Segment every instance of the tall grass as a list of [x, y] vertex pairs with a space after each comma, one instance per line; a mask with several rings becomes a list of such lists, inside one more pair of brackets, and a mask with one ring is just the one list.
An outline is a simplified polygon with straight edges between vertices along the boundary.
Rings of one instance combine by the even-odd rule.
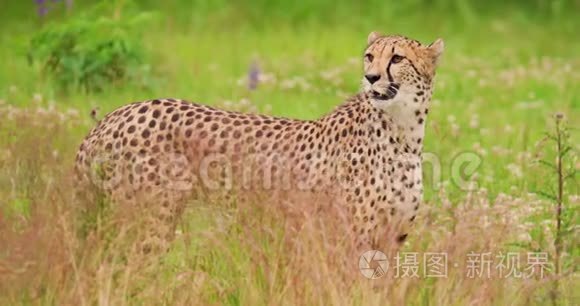
[[[74, 183], [66, 173], [68, 161], [53, 163], [48, 154], [35, 155], [29, 148], [53, 147], [55, 139], [46, 136], [55, 130], [48, 130], [42, 133], [19, 135], [19, 141], [9, 148], [23, 154], [8, 157], [4, 162], [13, 165], [23, 164], [29, 158], [35, 160], [24, 171], [18, 166], [6, 169], [3, 175], [17, 178], [19, 171], [42, 175], [37, 178], [18, 178], [18, 185], [28, 187], [17, 191], [3, 189], [3, 199], [25, 198], [30, 202], [27, 216], [0, 214], [0, 243], [3, 247], [0, 259], [0, 300], [2, 304], [90, 305], [94, 304], [203, 305], [218, 304], [241, 305], [371, 305], [432, 304], [461, 305], [544, 304], [549, 301], [549, 285], [557, 276], [560, 283], [558, 302], [564, 305], [574, 305], [574, 290], [578, 284], [570, 269], [558, 276], [547, 270], [543, 279], [537, 271], [530, 277], [506, 277], [494, 266], [498, 263], [495, 256], [511, 252], [523, 258], [534, 249], [546, 251], [553, 257], [555, 251], [548, 241], [529, 249], [521, 246], [521, 241], [529, 241], [530, 222], [546, 207], [546, 203], [535, 195], [519, 197], [502, 195], [491, 201], [485, 189], [471, 191], [460, 201], [452, 202], [442, 188], [438, 195], [439, 206], [432, 202], [423, 206], [409, 241], [400, 249], [383, 250], [391, 259], [391, 267], [383, 278], [371, 281], [361, 276], [358, 268], [359, 254], [354, 252], [348, 230], [333, 211], [312, 209], [317, 204], [308, 201], [286, 208], [275, 202], [254, 205], [219, 202], [191, 202], [172, 249], [144, 265], [129, 254], [137, 242], [130, 232], [140, 226], [139, 221], [125, 222], [120, 226], [114, 226], [111, 219], [103, 218], [91, 236], [79, 235], [77, 230], [85, 217], [78, 208], [92, 203], [82, 203], [74, 192]], [[403, 276], [394, 259], [397, 253], [401, 256], [416, 254], [421, 257], [426, 253], [445, 253], [448, 261], [446, 277], [424, 277], [425, 264], [421, 259], [416, 263], [417, 276]], [[468, 256], [472, 252], [488, 252], [494, 256], [494, 265], [489, 274], [470, 276]], [[68, 123], [23, 112], [23, 117], [58, 130]], [[554, 236], [553, 230], [545, 227], [543, 235]]]

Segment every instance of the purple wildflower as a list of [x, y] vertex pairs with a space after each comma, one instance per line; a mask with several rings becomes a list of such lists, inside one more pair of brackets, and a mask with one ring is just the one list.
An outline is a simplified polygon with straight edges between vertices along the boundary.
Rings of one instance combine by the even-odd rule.
[[47, 8], [45, 0], [35, 0], [36, 5], [37, 7], [37, 11], [38, 15], [42, 17], [46, 15], [48, 11], [48, 6]]
[[257, 61], [253, 61], [251, 65], [250, 66], [248, 73], [248, 89], [251, 90], [255, 90], [257, 87], [259, 82], [260, 76], [260, 69], [258, 64]]
[[43, 0], [35, 0], [38, 16], [43, 17], [47, 15], [50, 10], [51, 6], [64, 2], [65, 7], [69, 9], [71, 8], [73, 4], [73, 0]]

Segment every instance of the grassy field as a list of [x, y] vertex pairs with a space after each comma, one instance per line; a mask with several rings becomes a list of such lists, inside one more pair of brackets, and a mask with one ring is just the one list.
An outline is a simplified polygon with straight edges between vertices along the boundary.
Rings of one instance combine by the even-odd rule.
[[[579, 304], [578, 260], [580, 254], [578, 228], [579, 185], [573, 176], [564, 182], [561, 201], [564, 207], [562, 233], [558, 234], [555, 214], [556, 200], [542, 195], [557, 190], [557, 172], [538, 160], [556, 161], [555, 143], [545, 136], [555, 131], [557, 124], [568, 127], [570, 151], [564, 157], [564, 169], [571, 174], [579, 169], [580, 66], [579, 3], [572, 1], [516, 1], [485, 5], [472, 1], [410, 1], [400, 4], [373, 1], [358, 5], [325, 0], [295, 4], [260, 1], [221, 1], [164, 1], [163, 6], [154, 1], [118, 1], [99, 14], [124, 19], [146, 10], [153, 16], [131, 33], [142, 43], [145, 53], [142, 77], [133, 82], [114, 84], [99, 92], [61, 89], [52, 76], [41, 73], [38, 65], [30, 65], [26, 56], [31, 38], [44, 27], [68, 22], [91, 9], [87, 1], [75, 2], [71, 8], [56, 5], [43, 17], [38, 17], [34, 3], [0, 4], [0, 270], [0, 305], [126, 304], [243, 305], [478, 305]], [[192, 203], [180, 226], [174, 247], [143, 270], [122, 255], [133, 243], [123, 231], [112, 234], [106, 220], [98, 219], [96, 234], [89, 239], [80, 238], [76, 230], [84, 221], [74, 196], [71, 172], [78, 144], [95, 123], [90, 114], [95, 110], [98, 118], [126, 103], [159, 97], [176, 97], [227, 108], [310, 120], [328, 112], [360, 87], [362, 54], [368, 32], [400, 33], [427, 43], [443, 37], [446, 48], [437, 76], [434, 103], [428, 120], [424, 151], [441, 163], [441, 179], [428, 166], [425, 175], [425, 203], [413, 234], [400, 252], [418, 255], [419, 277], [388, 275], [377, 280], [366, 280], [358, 270], [359, 255], [341, 248], [331, 216], [305, 216], [300, 232], [289, 231], [287, 218], [273, 206], [238, 207], [220, 203]], [[547, 253], [550, 266], [543, 277], [529, 269], [530, 277], [503, 277], [497, 266], [500, 258], [509, 252], [521, 258], [521, 272], [529, 265], [530, 253]], [[423, 256], [428, 253], [445, 253], [449, 264], [447, 278], [424, 277]], [[468, 275], [470, 252], [489, 253], [494, 260], [489, 277]], [[452, 163], [467, 154], [477, 161], [477, 167], [454, 169]], [[256, 89], [247, 88], [248, 70], [258, 66], [261, 79]], [[466, 181], [472, 188], [461, 188]]]

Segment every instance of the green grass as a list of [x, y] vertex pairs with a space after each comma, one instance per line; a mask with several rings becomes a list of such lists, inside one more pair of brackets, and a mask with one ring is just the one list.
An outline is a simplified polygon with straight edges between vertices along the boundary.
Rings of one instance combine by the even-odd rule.
[[[175, 97], [228, 108], [251, 110], [287, 117], [313, 119], [332, 110], [347, 95], [357, 92], [361, 76], [361, 54], [370, 30], [403, 34], [426, 43], [443, 37], [446, 48], [436, 80], [435, 102], [428, 120], [425, 151], [435, 154], [441, 162], [445, 189], [436, 188], [426, 172], [426, 201], [433, 211], [425, 213], [430, 225], [418, 226], [419, 238], [405, 246], [405, 251], [447, 251], [453, 256], [464, 256], [458, 244], [495, 250], [513, 250], [513, 242], [525, 244], [518, 252], [540, 250], [552, 253], [549, 234], [553, 234], [552, 223], [545, 232], [543, 222], [551, 218], [551, 202], [537, 200], [529, 195], [554, 185], [554, 176], [536, 163], [536, 155], [547, 150], [538, 144], [553, 124], [553, 113], [563, 112], [570, 127], [577, 128], [580, 114], [580, 41], [576, 38], [580, 23], [574, 15], [577, 4], [562, 0], [564, 9], [544, 2], [481, 5], [470, 1], [436, 1], [427, 7], [422, 0], [400, 4], [371, 1], [366, 6], [330, 1], [276, 4], [270, 1], [243, 1], [236, 5], [221, 1], [184, 3], [170, 0], [161, 7], [156, 1], [144, 1], [123, 11], [150, 10], [157, 16], [140, 34], [151, 66], [151, 83], [147, 88], [129, 84], [110, 88], [101, 93], [61, 92], [52, 80], [27, 63], [26, 49], [31, 36], [42, 26], [31, 3], [15, 4], [0, 10], [0, 94], [2, 119], [0, 123], [0, 242], [10, 247], [0, 249], [0, 303], [41, 304], [94, 303], [98, 296], [112, 302], [129, 301], [136, 304], [386, 304], [460, 304], [477, 301], [481, 293], [484, 304], [525, 303], [545, 304], [549, 299], [550, 282], [476, 283], [454, 273], [447, 282], [434, 279], [378, 283], [378, 291], [368, 287], [359, 277], [354, 288], [345, 288], [332, 271], [336, 268], [325, 253], [329, 248], [314, 238], [325, 231], [315, 227], [299, 235], [308, 251], [301, 253], [292, 247], [276, 212], [256, 212], [264, 223], [257, 222], [235, 209], [224, 216], [206, 202], [188, 212], [173, 250], [162, 258], [154, 273], [127, 285], [124, 277], [132, 277], [117, 261], [104, 267], [74, 252], [59, 251], [44, 259], [31, 250], [30, 241], [59, 237], [78, 221], [57, 218], [58, 229], [29, 238], [34, 230], [52, 228], [44, 216], [57, 216], [51, 209], [67, 210], [74, 205], [69, 175], [77, 146], [94, 123], [88, 113], [97, 106], [100, 117], [126, 103], [158, 97]], [[451, 178], [450, 170], [454, 157], [463, 152], [474, 152], [483, 160], [472, 179], [479, 185], [474, 194], [460, 190]], [[572, 275], [564, 280], [560, 304], [573, 306], [576, 297], [571, 289], [577, 285], [578, 235], [574, 230], [567, 240], [567, 268]], [[520, 224], [506, 222], [505, 235], [497, 229], [489, 230], [472, 214], [488, 215], [493, 225], [502, 226], [501, 209], [508, 206], [515, 217], [524, 208], [537, 202], [539, 209], [533, 213], [521, 212]], [[243, 83], [252, 60], [258, 62], [263, 73], [274, 75], [276, 81], [260, 84], [257, 90], [249, 91]], [[577, 211], [579, 187], [573, 180], [566, 185], [566, 208]], [[136, 295], [104, 290], [109, 282], [144, 289]], [[579, 132], [572, 130], [570, 142], [576, 151], [568, 157], [573, 168], [578, 169]], [[11, 279], [1, 277], [3, 268], [10, 272], [24, 266], [27, 259], [41, 261]], [[320, 261], [327, 270], [308, 274], [308, 255]], [[528, 244], [514, 236], [525, 222], [532, 241]], [[456, 227], [467, 226], [473, 221], [473, 236], [451, 233]], [[64, 22], [68, 15], [56, 11], [46, 22]], [[491, 201], [491, 210], [479, 211], [476, 201]], [[63, 262], [59, 277], [46, 265]], [[70, 15], [81, 13], [89, 4], [78, 2]], [[220, 226], [219, 219], [230, 216], [234, 223]], [[55, 113], [38, 114], [36, 108], [46, 110], [54, 106]], [[38, 243], [39, 250], [53, 250], [47, 243]], [[80, 261], [74, 269], [67, 266], [73, 257]], [[298, 78], [307, 86], [288, 86]], [[15, 256], [14, 248], [22, 247], [24, 256]], [[73, 278], [85, 286], [82, 295]], [[90, 273], [102, 267], [100, 278]], [[65, 115], [70, 109], [78, 110], [78, 114]], [[249, 105], [239, 105], [244, 98], [250, 101]], [[453, 215], [463, 207], [465, 215]]]

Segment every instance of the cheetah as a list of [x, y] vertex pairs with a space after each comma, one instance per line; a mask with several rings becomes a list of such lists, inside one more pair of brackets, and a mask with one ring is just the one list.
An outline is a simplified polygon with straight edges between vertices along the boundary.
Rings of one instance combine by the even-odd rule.
[[401, 243], [406, 237], [405, 225], [413, 222], [422, 199], [422, 167], [421, 162], [426, 120], [429, 110], [436, 67], [445, 45], [440, 38], [428, 46], [399, 35], [383, 35], [373, 31], [368, 37], [363, 57], [364, 67], [361, 90], [331, 112], [316, 120], [301, 120], [228, 111], [172, 98], [138, 102], [121, 107], [105, 116], [90, 132], [81, 144], [76, 157], [76, 170], [80, 181], [91, 182], [111, 197], [114, 202], [126, 202], [148, 200], [158, 206], [163, 217], [174, 222], [183, 209], [183, 200], [200, 192], [219, 190], [234, 193], [238, 190], [264, 190], [268, 192], [285, 191], [290, 194], [296, 191], [330, 194], [346, 211], [351, 221], [351, 227], [358, 239], [377, 247], [389, 239], [380, 235], [384, 227], [395, 224], [401, 225], [392, 239]]

